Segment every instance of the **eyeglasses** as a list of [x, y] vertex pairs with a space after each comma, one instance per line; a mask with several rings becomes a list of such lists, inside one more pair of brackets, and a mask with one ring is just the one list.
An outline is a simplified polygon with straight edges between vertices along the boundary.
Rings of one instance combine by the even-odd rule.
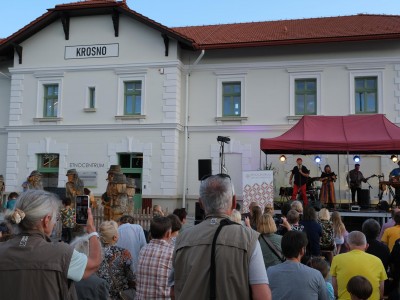
[[220, 173], [219, 174], [211, 175], [213, 174], [208, 174], [202, 177], [201, 180], [202, 181], [203, 181], [211, 177], [229, 178], [227, 179], [231, 180], [231, 178], [228, 174]]

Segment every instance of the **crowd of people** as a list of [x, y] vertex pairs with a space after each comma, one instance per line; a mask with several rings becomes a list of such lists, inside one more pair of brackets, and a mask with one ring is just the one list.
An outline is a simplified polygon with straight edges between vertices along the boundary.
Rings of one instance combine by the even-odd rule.
[[[383, 226], [373, 219], [366, 220], [358, 231], [347, 231], [338, 211], [331, 212], [325, 207], [318, 211], [311, 205], [303, 205], [301, 201], [286, 202], [281, 209], [281, 215], [276, 215], [272, 202], [261, 208], [255, 201], [249, 205], [249, 213], [242, 213], [237, 203], [234, 188], [227, 174], [216, 174], [200, 182], [199, 201], [205, 212], [205, 219], [197, 225], [189, 226], [186, 221], [187, 213], [185, 209], [177, 209], [170, 215], [165, 216], [160, 206], [155, 206], [149, 232], [136, 223], [132, 216], [124, 215], [118, 221], [104, 221], [96, 231], [91, 212], [88, 208], [88, 220], [84, 230], [73, 231], [73, 211], [70, 201], [65, 200], [61, 208], [55, 195], [42, 190], [29, 190], [18, 196], [6, 218], [11, 234], [0, 245], [0, 285], [4, 299], [224, 299], [380, 299], [386, 296], [390, 299], [398, 299], [400, 272], [400, 211], [395, 209], [391, 220]], [[63, 220], [64, 242], [52, 243], [50, 236], [59, 215]]]

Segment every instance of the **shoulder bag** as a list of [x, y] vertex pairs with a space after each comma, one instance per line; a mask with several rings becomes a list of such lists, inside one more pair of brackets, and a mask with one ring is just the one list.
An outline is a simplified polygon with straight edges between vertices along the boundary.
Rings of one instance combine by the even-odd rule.
[[269, 239], [264, 237], [261, 233], [260, 236], [264, 241], [273, 253], [278, 257], [281, 262], [284, 262], [286, 260], [282, 253], [281, 253]]

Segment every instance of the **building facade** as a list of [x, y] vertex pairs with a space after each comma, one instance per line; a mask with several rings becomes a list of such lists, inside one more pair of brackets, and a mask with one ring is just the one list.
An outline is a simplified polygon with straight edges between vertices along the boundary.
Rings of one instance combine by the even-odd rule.
[[[288, 156], [286, 163], [280, 163], [277, 155], [264, 156], [259, 147], [260, 138], [277, 136], [288, 130], [305, 114], [338, 115], [381, 113], [394, 123], [400, 123], [400, 29], [399, 16], [360, 15], [345, 17], [173, 28], [168, 28], [133, 11], [122, 1], [87, 1], [57, 6], [9, 37], [0, 41], [0, 98], [3, 108], [0, 113], [0, 173], [5, 175], [7, 192], [22, 190], [21, 185], [32, 170], [40, 170], [46, 187], [60, 188], [65, 186], [67, 169], [74, 168], [97, 196], [106, 190], [106, 173], [110, 165], [120, 164], [124, 173], [135, 179], [137, 188], [136, 208], [143, 207], [148, 198], [170, 209], [183, 206], [193, 212], [199, 186], [198, 161], [204, 159], [211, 159], [212, 173], [219, 173], [222, 165], [233, 181], [240, 199], [243, 171], [259, 170], [272, 163], [276, 192], [282, 186], [288, 186], [289, 174], [297, 157]], [[316, 164], [311, 156], [303, 157], [304, 163], [311, 171], [311, 176], [318, 176], [324, 164], [330, 164], [339, 177], [336, 187], [339, 198], [349, 199], [349, 194], [344, 175], [353, 165], [352, 157], [323, 155], [321, 165]], [[366, 176], [373, 173], [388, 174], [395, 165], [386, 155], [362, 157], [362, 170]], [[221, 162], [221, 144], [217, 140], [218, 136], [229, 137], [230, 143], [224, 143], [223, 162]], [[374, 188], [378, 182], [370, 182]]]

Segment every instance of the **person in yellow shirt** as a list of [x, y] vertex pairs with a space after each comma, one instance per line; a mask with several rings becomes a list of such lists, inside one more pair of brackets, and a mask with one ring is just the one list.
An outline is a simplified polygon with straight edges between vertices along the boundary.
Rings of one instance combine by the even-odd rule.
[[391, 252], [396, 241], [396, 240], [400, 238], [400, 211], [399, 211], [394, 214], [393, 219], [395, 223], [394, 227], [390, 227], [385, 230], [381, 239], [381, 241], [387, 245], [390, 251]]
[[376, 300], [383, 299], [384, 291], [384, 282], [387, 278], [387, 274], [381, 261], [378, 257], [372, 255], [365, 252], [367, 245], [366, 237], [361, 231], [353, 231], [348, 234], [347, 240], [350, 250], [349, 252], [337, 255], [333, 259], [330, 272], [332, 276], [332, 283], [336, 297], [341, 300], [350, 300], [351, 296], [346, 287], [349, 280], [354, 276], [361, 275], [368, 279], [374, 289], [370, 299]]

